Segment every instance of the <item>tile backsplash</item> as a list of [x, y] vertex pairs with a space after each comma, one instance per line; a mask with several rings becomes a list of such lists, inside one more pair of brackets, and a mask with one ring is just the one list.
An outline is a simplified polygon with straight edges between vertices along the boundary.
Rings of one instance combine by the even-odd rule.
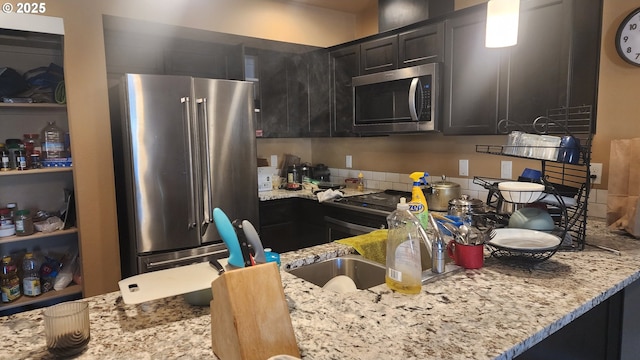
[[[411, 191], [412, 181], [407, 174], [372, 171], [363, 171], [352, 169], [348, 169], [330, 168], [331, 183], [343, 183], [346, 178], [356, 178], [361, 171], [363, 175], [366, 188], [383, 190], [390, 189], [404, 191]], [[587, 213], [589, 217], [602, 218], [606, 218], [607, 200], [608, 193], [606, 189], [592, 189], [589, 197]], [[489, 192], [482, 186], [473, 183], [473, 178], [464, 178], [448, 177], [447, 180], [460, 184], [462, 193], [481, 200], [486, 201]], [[428, 180], [431, 182], [439, 181], [440, 177], [432, 177]]]

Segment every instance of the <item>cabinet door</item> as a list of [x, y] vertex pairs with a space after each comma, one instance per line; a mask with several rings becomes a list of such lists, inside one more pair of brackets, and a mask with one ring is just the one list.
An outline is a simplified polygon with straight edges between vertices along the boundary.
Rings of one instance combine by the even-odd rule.
[[299, 239], [299, 247], [302, 248], [313, 246], [329, 242], [325, 232], [324, 210], [324, 205], [315, 200], [300, 198], [297, 201], [297, 212], [299, 220], [297, 223], [297, 233], [300, 234]]
[[296, 249], [296, 242], [295, 231], [297, 219], [296, 210], [296, 203], [298, 199], [290, 198], [292, 199], [279, 199], [259, 202], [259, 215], [260, 227], [259, 234], [264, 247], [269, 248], [276, 252], [286, 252]]
[[443, 133], [448, 134], [495, 134], [498, 116], [501, 60], [503, 49], [490, 49], [485, 47], [485, 33], [486, 11], [475, 11], [446, 21], [444, 81], [444, 116]]
[[227, 60], [228, 46], [224, 45], [195, 41], [180, 39], [182, 40], [174, 40], [172, 45], [166, 48], [164, 54], [165, 74], [170, 75], [183, 75], [197, 77], [219, 79], [227, 79], [227, 73], [226, 68]]
[[572, 30], [570, 1], [556, 0], [545, 0], [547, 1], [522, 2], [518, 39], [518, 44], [510, 48], [509, 69], [508, 105], [505, 112], [500, 113], [500, 119], [506, 118], [511, 122], [523, 124], [531, 124], [537, 116], [546, 115], [547, 110], [568, 106], [570, 57], [571, 53], [571, 36]]
[[396, 69], [398, 68], [398, 40], [397, 35], [392, 35], [386, 37], [361, 43], [360, 48], [361, 55], [360, 58], [361, 65], [360, 74], [367, 74], [379, 72]]
[[439, 62], [443, 62], [444, 42], [444, 22], [428, 25], [415, 30], [404, 32], [398, 35], [399, 67], [405, 67], [414, 66], [427, 63]]
[[332, 86], [331, 101], [331, 119], [332, 123], [331, 136], [355, 136], [353, 130], [353, 100], [352, 77], [359, 75], [360, 57], [360, 45], [358, 44], [337, 49], [330, 52], [330, 65]]
[[285, 137], [298, 135], [299, 129], [299, 125], [294, 123], [295, 118], [289, 117], [289, 107], [290, 103], [287, 94], [287, 88], [289, 84], [287, 68], [289, 65], [289, 73], [291, 72], [292, 60], [287, 54], [273, 51], [259, 50], [258, 55], [259, 67], [261, 115], [256, 130], [262, 130], [264, 137]]
[[302, 135], [312, 137], [325, 137], [330, 135], [330, 127], [331, 123], [330, 116], [330, 92], [331, 84], [330, 79], [327, 75], [329, 72], [329, 59], [328, 52], [324, 49], [309, 53], [304, 56], [307, 73], [308, 95], [308, 113], [307, 120], [303, 124]]

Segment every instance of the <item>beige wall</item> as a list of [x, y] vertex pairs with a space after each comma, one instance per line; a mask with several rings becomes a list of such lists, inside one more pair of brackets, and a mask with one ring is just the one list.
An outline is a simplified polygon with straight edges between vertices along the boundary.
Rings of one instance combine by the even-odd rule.
[[[79, 212], [86, 296], [117, 289], [117, 282], [120, 278], [108, 108], [107, 82], [101, 19], [104, 14], [263, 38], [319, 46], [329, 46], [352, 40], [375, 32], [375, 12], [370, 9], [359, 16], [275, 0], [174, 0], [170, 1], [128, 0], [58, 0], [48, 2], [46, 15], [62, 17], [65, 23], [65, 72], [68, 95], [68, 109], [75, 168], [74, 176]], [[488, 176], [499, 176], [499, 157], [475, 153], [475, 144], [501, 143], [502, 137], [446, 137], [436, 134], [396, 137], [333, 139], [262, 139], [258, 141], [259, 155], [296, 153], [315, 163], [323, 162], [332, 167], [344, 167], [344, 155], [353, 155], [354, 167], [362, 169], [406, 172], [425, 169], [433, 173], [457, 174], [457, 158], [470, 159], [470, 173]], [[598, 127], [593, 149], [593, 162], [605, 162], [605, 188], [610, 139], [640, 136], [640, 125], [635, 116], [639, 113], [640, 103], [632, 96], [640, 92], [639, 69], [623, 62], [615, 53], [613, 39], [618, 23], [629, 11], [640, 6], [640, 0], [604, 0], [603, 41], [600, 78]], [[456, 0], [457, 8], [480, 2], [473, 0]], [[514, 174], [521, 165], [514, 163]]]

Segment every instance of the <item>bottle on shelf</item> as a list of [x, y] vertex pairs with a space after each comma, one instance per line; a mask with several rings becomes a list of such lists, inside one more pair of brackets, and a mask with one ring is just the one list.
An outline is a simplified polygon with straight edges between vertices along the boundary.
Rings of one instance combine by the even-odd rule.
[[31, 212], [27, 209], [16, 210], [15, 214], [16, 214], [14, 219], [16, 235], [21, 236], [25, 236], [33, 234], [35, 230], [33, 220], [30, 213]]
[[2, 147], [0, 150], [0, 171], [10, 171], [11, 169], [11, 159], [10, 155], [9, 150], [5, 148], [4, 143]]
[[7, 203], [6, 208], [9, 209], [11, 218], [13, 219], [15, 217], [15, 213], [18, 209], [18, 207], [17, 203], [13, 202], [9, 202], [11, 203]]
[[9, 155], [10, 169], [18, 169], [18, 153], [21, 149], [24, 150], [23, 144], [21, 139], [9, 138], [11, 139], [6, 139], [5, 144], [6, 150], [8, 151]]
[[56, 159], [65, 158], [65, 138], [64, 131], [58, 127], [54, 121], [50, 121], [46, 127], [42, 130], [41, 141], [41, 160], [52, 159]]
[[23, 260], [23, 280], [22, 278], [23, 294], [26, 296], [34, 297], [40, 295], [41, 291], [39, 269], [39, 265], [37, 261], [32, 252], [25, 253]]
[[[25, 149], [28, 167], [32, 169], [38, 168], [39, 162], [39, 158], [41, 151], [41, 147], [40, 143], [39, 134], [34, 134], [28, 133], [23, 135], [24, 137], [23, 142], [25, 146]], [[36, 160], [35, 165], [33, 161], [34, 157]]]
[[14, 301], [21, 297], [20, 280], [17, 273], [17, 268], [14, 262], [10, 256], [5, 256], [2, 260], [2, 268], [0, 289], [1, 291], [1, 299], [3, 303], [9, 303]]

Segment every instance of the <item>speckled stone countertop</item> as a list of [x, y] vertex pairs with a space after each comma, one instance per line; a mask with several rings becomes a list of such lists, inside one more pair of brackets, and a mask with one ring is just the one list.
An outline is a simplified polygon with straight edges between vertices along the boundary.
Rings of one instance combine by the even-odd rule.
[[[268, 191], [263, 191], [258, 193], [260, 201], [264, 201], [281, 199], [292, 198], [304, 198], [308, 199], [317, 200], [317, 196], [313, 194], [312, 190], [308, 189], [293, 191], [281, 189], [276, 190]], [[363, 191], [359, 191], [355, 189], [349, 188], [346, 188], [338, 190], [342, 192], [345, 197], [357, 195], [367, 194], [379, 192], [384, 190], [370, 189], [364, 189]]]
[[[640, 241], [620, 233], [608, 232], [603, 222], [589, 220], [587, 243], [621, 250], [621, 255], [589, 246], [578, 252], [558, 252], [548, 260], [531, 267], [515, 266], [494, 258], [487, 258], [483, 269], [461, 271], [423, 286], [420, 294], [411, 296], [391, 292], [384, 284], [370, 289], [344, 294], [338, 294], [324, 290], [283, 271], [281, 275], [300, 352], [305, 359], [510, 359], [526, 350], [640, 277]], [[84, 299], [90, 303], [91, 339], [88, 349], [80, 358], [118, 359], [127, 358], [156, 359], [174, 358], [189, 359], [215, 358], [212, 351], [209, 308], [188, 305], [181, 295], [137, 305], [125, 305], [117, 292]], [[47, 358], [41, 309], [0, 318], [1, 359]], [[332, 243], [282, 255], [283, 268], [294, 267], [351, 252], [349, 247]]]

